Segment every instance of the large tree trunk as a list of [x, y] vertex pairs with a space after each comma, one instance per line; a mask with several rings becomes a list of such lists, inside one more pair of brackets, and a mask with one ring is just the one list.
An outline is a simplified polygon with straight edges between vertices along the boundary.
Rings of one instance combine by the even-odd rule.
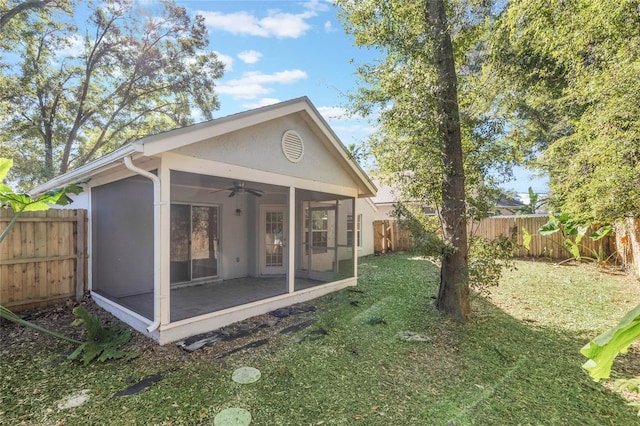
[[436, 93], [442, 158], [445, 169], [442, 185], [443, 206], [441, 214], [444, 241], [449, 243], [452, 249], [445, 254], [442, 261], [439, 293], [436, 303], [436, 307], [458, 321], [465, 321], [470, 317], [471, 311], [469, 299], [468, 272], [468, 253], [465, 198], [465, 182], [459, 114], [457, 99], [457, 81], [452, 43], [447, 22], [444, 0], [427, 0], [426, 11], [426, 18], [431, 37], [434, 43], [434, 60], [437, 76]]

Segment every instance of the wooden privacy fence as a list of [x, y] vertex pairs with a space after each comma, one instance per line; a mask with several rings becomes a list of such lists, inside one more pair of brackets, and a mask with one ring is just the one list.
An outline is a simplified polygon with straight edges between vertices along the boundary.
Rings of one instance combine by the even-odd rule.
[[[538, 229], [549, 221], [549, 216], [499, 216], [484, 219], [469, 226], [470, 233], [489, 239], [493, 239], [502, 236], [512, 239], [518, 245], [514, 254], [517, 257], [547, 257], [553, 259], [566, 259], [574, 257], [566, 247], [560, 231], [548, 236], [542, 236], [538, 234]], [[616, 252], [615, 236], [607, 236], [595, 242], [585, 235], [579, 243], [581, 256], [594, 257], [599, 255], [608, 256]], [[523, 247], [523, 238], [525, 234], [525, 230], [531, 234], [530, 251]], [[594, 231], [588, 230], [587, 235]]]
[[374, 248], [374, 253], [383, 253], [407, 250], [411, 249], [413, 245], [410, 234], [407, 230], [401, 228], [396, 220], [379, 220], [373, 222]]
[[[15, 311], [20, 311], [50, 305], [69, 298], [79, 300], [86, 289], [86, 254], [87, 250], [86, 210], [51, 210], [46, 211], [21, 213], [7, 237], [0, 243], [0, 304]], [[0, 232], [7, 227], [13, 216], [13, 212], [7, 209], [0, 209]]]
[[[538, 235], [537, 230], [549, 220], [548, 216], [499, 216], [484, 219], [468, 226], [469, 233], [476, 236], [480, 236], [491, 240], [501, 236], [507, 237], [516, 243], [517, 247], [515, 253], [515, 257], [546, 257], [554, 259], [565, 259], [573, 257], [566, 248], [560, 232], [545, 237]], [[412, 248], [411, 239], [407, 232], [399, 227], [395, 220], [386, 220], [382, 221], [374, 221], [373, 227], [374, 231], [374, 249], [377, 254], [391, 251], [407, 250]], [[585, 236], [580, 243], [581, 253], [584, 256], [594, 257], [594, 252], [602, 252], [606, 256], [616, 252], [615, 237], [611, 236], [595, 242]], [[523, 239], [526, 229], [532, 235], [529, 251], [523, 247]]]

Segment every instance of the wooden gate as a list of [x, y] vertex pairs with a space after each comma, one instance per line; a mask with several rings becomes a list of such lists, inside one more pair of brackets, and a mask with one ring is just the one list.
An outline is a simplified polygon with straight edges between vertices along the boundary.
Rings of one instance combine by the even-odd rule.
[[[0, 244], [0, 304], [15, 311], [20, 311], [54, 304], [62, 300], [71, 299], [80, 300], [86, 289], [86, 255], [87, 249], [86, 210], [52, 210], [22, 213], [7, 236]], [[13, 212], [7, 209], [0, 209], [0, 232], [7, 227], [13, 216]]]

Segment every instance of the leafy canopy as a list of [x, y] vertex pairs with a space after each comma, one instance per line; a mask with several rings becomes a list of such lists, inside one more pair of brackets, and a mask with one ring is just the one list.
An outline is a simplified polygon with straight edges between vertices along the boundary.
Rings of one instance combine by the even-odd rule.
[[[0, 42], [0, 62], [4, 69], [0, 83], [0, 155], [16, 159], [16, 167], [12, 177], [24, 186], [40, 183], [143, 136], [190, 124], [194, 121], [194, 112], [199, 111], [198, 116], [208, 120], [219, 106], [214, 82], [223, 75], [223, 65], [213, 51], [207, 49], [208, 37], [203, 16], [190, 17], [186, 9], [169, 0], [149, 4], [147, 10], [136, 7], [133, 1], [107, 0], [102, 2], [74, 3], [67, 9], [47, 9], [17, 16], [1, 29], [0, 37], [11, 42]], [[82, 20], [82, 29], [75, 26]]]
[[577, 0], [516, 0], [508, 2], [489, 34], [492, 60], [485, 65], [485, 71], [492, 79], [497, 94], [495, 105], [496, 117], [508, 124], [506, 137], [515, 144], [528, 147], [530, 154], [542, 154], [537, 165], [548, 172], [552, 194], [549, 200], [554, 210], [569, 212], [579, 221], [611, 223], [618, 218], [640, 215], [640, 85], [640, 17], [637, 0], [605, 1]]

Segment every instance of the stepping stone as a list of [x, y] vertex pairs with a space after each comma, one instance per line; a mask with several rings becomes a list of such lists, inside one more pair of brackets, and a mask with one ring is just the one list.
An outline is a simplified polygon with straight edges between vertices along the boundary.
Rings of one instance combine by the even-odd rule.
[[250, 412], [244, 409], [240, 408], [228, 408], [223, 410], [215, 416], [214, 421], [214, 426], [248, 426], [251, 422], [252, 418]]
[[240, 367], [233, 372], [232, 376], [232, 380], [237, 383], [242, 384], [248, 384], [253, 383], [259, 380], [261, 376], [261, 372], [257, 369], [252, 367]]

